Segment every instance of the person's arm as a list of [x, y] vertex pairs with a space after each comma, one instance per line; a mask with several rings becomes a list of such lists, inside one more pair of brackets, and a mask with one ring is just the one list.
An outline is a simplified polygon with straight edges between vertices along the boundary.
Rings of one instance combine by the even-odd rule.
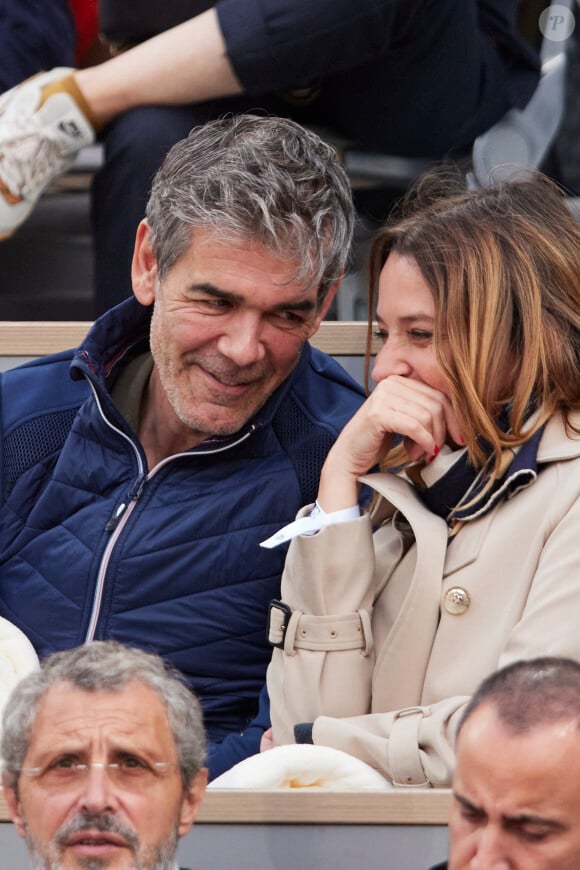
[[264, 686], [259, 697], [259, 708], [255, 718], [241, 733], [232, 733], [228, 735], [220, 742], [210, 742], [208, 746], [207, 759], [210, 781], [216, 778], [239, 762], [252, 755], [259, 753], [261, 740], [264, 734], [270, 727], [269, 700], [266, 686]]
[[362, 407], [345, 426], [329, 453], [322, 469], [317, 501], [327, 513], [344, 509], [356, 504], [359, 487], [358, 479], [379, 463], [392, 448], [395, 435], [401, 435], [409, 460], [414, 462], [423, 459], [429, 462], [435, 458], [448, 438], [459, 444], [463, 443], [461, 432], [449, 399], [441, 392], [421, 382], [405, 377], [392, 375], [380, 381]]
[[[461, 693], [424, 706], [369, 714], [372, 694], [382, 689], [388, 695], [389, 687], [373, 687], [374, 653], [365, 655], [363, 649], [341, 651], [330, 637], [321, 647], [275, 649], [268, 675], [274, 743], [295, 741], [294, 726], [305, 723], [297, 737], [352, 753], [402, 785], [449, 786], [453, 770], [455, 730], [469, 697]], [[580, 607], [580, 552], [577, 545], [577, 531], [580, 526], [580, 501], [573, 487], [563, 481], [579, 472], [576, 465], [560, 464], [561, 479], [556, 488], [562, 498], [546, 501], [544, 527], [536, 530], [539, 551], [523, 613], [499, 645], [499, 656], [492, 666], [498, 668], [520, 659], [546, 655], [568, 656], [580, 660], [580, 639], [575, 621], [569, 617]], [[390, 541], [384, 528], [374, 549], [383, 569], [372, 582], [373, 559], [370, 526], [357, 536], [356, 524], [364, 525], [364, 518], [340, 532], [333, 526], [310, 538], [298, 538], [291, 544], [282, 595], [298, 611], [318, 617], [333, 612], [348, 615], [365, 605], [375, 584], [389, 579], [389, 559], [395, 564], [397, 557], [394, 538]], [[347, 560], [349, 574], [340, 565]]]
[[91, 109], [93, 117], [101, 124], [105, 124], [118, 114], [135, 106], [147, 104], [173, 104], [192, 103], [241, 93], [242, 89], [226, 53], [226, 47], [215, 8], [213, 8], [97, 66], [77, 71], [74, 76]]
[[316, 84], [324, 77], [375, 62], [392, 48], [413, 39], [413, 32], [424, 26], [422, 4], [398, 4], [388, 0], [318, 0], [243, 0], [221, 0], [216, 7], [229, 56], [238, 77], [247, 92], [256, 94]]
[[121, 112], [139, 105], [193, 103], [247, 92], [259, 94], [316, 83], [320, 77], [352, 68], [376, 59], [394, 43], [405, 38], [406, 28], [416, 26], [416, 13], [396, 13], [391, 2], [339, 0], [271, 0], [261, 3], [254, 0], [223, 0], [216, 6], [100, 65], [75, 72], [76, 79], [96, 122], [102, 125]]

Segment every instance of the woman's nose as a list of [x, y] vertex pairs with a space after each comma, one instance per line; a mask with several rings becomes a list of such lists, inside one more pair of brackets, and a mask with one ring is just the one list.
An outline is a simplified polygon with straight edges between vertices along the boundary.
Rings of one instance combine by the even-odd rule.
[[401, 344], [397, 344], [394, 340], [388, 339], [380, 350], [376, 356], [372, 372], [372, 377], [376, 384], [392, 375], [410, 376], [412, 368], [405, 354]]

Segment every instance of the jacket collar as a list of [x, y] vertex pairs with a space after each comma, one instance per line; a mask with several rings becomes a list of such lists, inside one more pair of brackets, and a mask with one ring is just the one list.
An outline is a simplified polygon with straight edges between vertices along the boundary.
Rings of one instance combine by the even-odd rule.
[[[522, 445], [512, 450], [505, 449], [505, 471], [491, 487], [485, 487], [485, 476], [483, 471], [473, 478], [467, 490], [465, 484], [469, 474], [469, 464], [465, 450], [459, 453], [457, 459], [432, 485], [418, 491], [419, 497], [430, 510], [441, 515], [454, 520], [467, 521], [478, 519], [500, 502], [511, 498], [535, 482], [541, 465], [573, 458], [580, 456], [580, 436], [570, 437], [566, 432], [563, 418], [559, 413], [552, 417]], [[580, 426], [580, 415], [576, 414], [572, 418], [573, 425]], [[465, 509], [453, 506], [466, 504]], [[537, 412], [530, 421], [537, 418]]]
[[[580, 457], [580, 435], [573, 432], [567, 433], [562, 415], [557, 414], [550, 418], [546, 424], [543, 436], [538, 449], [537, 456], [538, 464], [548, 463], [576, 458]], [[580, 429], [580, 412], [570, 414], [570, 421], [576, 429]]]

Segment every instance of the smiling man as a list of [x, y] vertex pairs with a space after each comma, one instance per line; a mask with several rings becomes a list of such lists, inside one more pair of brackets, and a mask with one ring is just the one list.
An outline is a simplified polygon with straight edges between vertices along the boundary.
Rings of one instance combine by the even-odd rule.
[[456, 747], [457, 761], [450, 818], [450, 851], [449, 870], [577, 870], [580, 866], [580, 664], [568, 659], [547, 657], [514, 663], [490, 676], [473, 697], [459, 726]]
[[40, 671], [33, 672], [15, 687], [4, 714], [1, 746], [4, 794], [18, 832], [25, 840], [34, 870], [174, 870], [177, 842], [190, 828], [198, 812], [208, 778], [204, 762], [205, 740], [200, 705], [181, 679], [157, 657], [113, 642], [97, 642], [48, 657]]
[[213, 777], [257, 750], [269, 722], [267, 699], [261, 692], [270, 655], [265, 626], [269, 601], [278, 597], [284, 551], [260, 549], [259, 542], [293, 518], [300, 505], [314, 500], [321, 466], [338, 433], [363, 400], [362, 391], [337, 363], [307, 344], [330, 306], [344, 269], [352, 234], [353, 210], [349, 184], [332, 148], [291, 120], [240, 115], [199, 127], [171, 150], [154, 180], [146, 217], [138, 228], [132, 269], [134, 296], [98, 319], [80, 348], [15, 369], [0, 376], [2, 499], [0, 510], [0, 615], [16, 624], [30, 639], [40, 656], [97, 639], [111, 638], [160, 653], [184, 673], [203, 706], [209, 741], [209, 768]]

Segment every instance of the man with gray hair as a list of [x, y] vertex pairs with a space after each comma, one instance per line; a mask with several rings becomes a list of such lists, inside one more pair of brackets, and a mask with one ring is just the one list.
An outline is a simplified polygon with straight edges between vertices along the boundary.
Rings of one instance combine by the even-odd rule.
[[132, 271], [134, 296], [98, 319], [80, 348], [15, 369], [0, 376], [1, 431], [0, 614], [26, 633], [40, 656], [107, 637], [159, 653], [185, 674], [203, 707], [209, 739], [209, 766], [212, 777], [256, 751], [269, 721], [264, 685], [270, 650], [266, 637], [267, 604], [278, 595], [285, 551], [261, 549], [258, 543], [292, 519], [300, 506], [314, 500], [321, 466], [338, 432], [364, 400], [361, 388], [330, 358], [307, 343], [328, 310], [343, 273], [352, 234], [353, 212], [349, 184], [332, 148], [291, 120], [243, 115], [210, 122], [173, 147], [154, 180], [146, 217], [138, 227]]
[[25, 839], [33, 870], [101, 870], [176, 870], [175, 857], [178, 840], [189, 830], [198, 812], [207, 781], [207, 770], [204, 766], [205, 742], [201, 707], [181, 677], [156, 656], [106, 640], [55, 654], [17, 684], [4, 711], [1, 749], [4, 796], [19, 834]]
[[477, 870], [577, 870], [580, 866], [580, 663], [566, 658], [545, 657], [514, 663], [494, 673], [484, 681], [469, 703], [459, 724], [456, 743], [456, 768], [450, 817], [450, 858], [448, 863], [432, 870]]

